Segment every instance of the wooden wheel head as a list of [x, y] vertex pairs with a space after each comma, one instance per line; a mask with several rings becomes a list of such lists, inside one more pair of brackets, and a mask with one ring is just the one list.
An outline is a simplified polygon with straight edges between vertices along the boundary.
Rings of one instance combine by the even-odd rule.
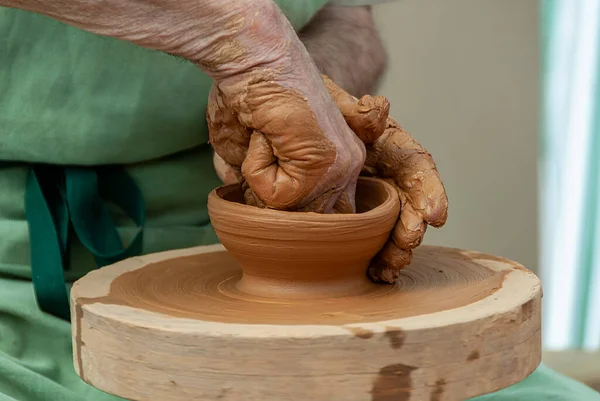
[[374, 285], [352, 296], [325, 298], [276, 298], [244, 293], [235, 285], [242, 275], [239, 264], [221, 245], [161, 253], [130, 259], [90, 273], [74, 284], [71, 293], [75, 368], [84, 380], [102, 390], [132, 400], [251, 400], [270, 401], [310, 399], [316, 401], [462, 400], [501, 389], [526, 378], [539, 364], [541, 357], [541, 287], [537, 277], [517, 263], [489, 255], [424, 245], [415, 252], [413, 263], [404, 270], [396, 286]]

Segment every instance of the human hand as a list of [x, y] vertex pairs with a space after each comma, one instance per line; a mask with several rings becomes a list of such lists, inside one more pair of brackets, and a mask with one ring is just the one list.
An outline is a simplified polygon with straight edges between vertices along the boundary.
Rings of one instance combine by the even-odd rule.
[[439, 228], [445, 224], [447, 218], [448, 200], [443, 184], [431, 155], [418, 143], [395, 121], [389, 117], [389, 101], [383, 97], [367, 96], [357, 99], [346, 92], [327, 77], [323, 77], [332, 97], [340, 109], [347, 123], [361, 140], [367, 145], [367, 157], [362, 174], [375, 176], [385, 179], [396, 187], [402, 205], [400, 216], [388, 242], [372, 262], [368, 274], [375, 281], [391, 283], [396, 281], [402, 268], [410, 263], [413, 249], [420, 245], [428, 225]]
[[356, 183], [366, 157], [364, 145], [346, 124], [340, 111], [331, 98], [317, 69], [308, 53], [282, 14], [274, 17], [269, 26], [276, 28], [278, 24], [287, 27], [275, 30], [286, 33], [284, 37], [266, 34], [261, 37], [271, 39], [272, 50], [277, 56], [270, 62], [247, 72], [219, 80], [212, 86], [206, 113], [211, 143], [215, 151], [217, 171], [228, 171], [228, 177], [221, 175], [225, 180], [241, 182], [244, 188], [246, 203], [275, 209], [327, 213], [334, 212], [353, 212]]

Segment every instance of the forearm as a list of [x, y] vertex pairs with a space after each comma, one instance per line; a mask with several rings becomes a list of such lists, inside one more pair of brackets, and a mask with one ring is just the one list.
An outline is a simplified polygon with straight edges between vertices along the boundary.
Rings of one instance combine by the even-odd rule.
[[327, 6], [321, 10], [305, 28], [300, 32], [300, 38], [320, 70], [344, 89], [353, 95], [359, 97], [366, 94], [373, 94], [377, 88], [378, 83], [387, 66], [387, 55], [379, 34], [372, 14], [371, 7], [357, 7]]
[[273, 51], [274, 45], [281, 42], [283, 38], [296, 36], [285, 17], [271, 0], [183, 0], [179, 1], [157, 0], [56, 0], [52, 1], [36, 0], [0, 0], [0, 6], [16, 8], [41, 14], [98, 35], [116, 38], [147, 48], [160, 51], [186, 59], [196, 64], [216, 79], [252, 69], [257, 65], [269, 65], [283, 53]]

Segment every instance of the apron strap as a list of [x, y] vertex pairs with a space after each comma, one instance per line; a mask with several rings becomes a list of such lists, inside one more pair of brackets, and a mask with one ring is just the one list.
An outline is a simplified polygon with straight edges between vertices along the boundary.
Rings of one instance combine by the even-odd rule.
[[32, 168], [27, 179], [25, 198], [25, 208], [29, 229], [30, 251], [32, 280], [38, 305], [45, 312], [65, 320], [70, 320], [69, 301], [66, 288], [63, 269], [68, 269], [69, 219], [68, 208], [60, 188], [56, 185], [58, 173], [52, 168], [46, 169]]
[[[145, 207], [142, 194], [134, 181], [121, 166], [113, 166], [89, 168], [81, 167], [35, 166], [31, 167], [27, 181], [25, 200], [25, 211], [29, 226], [30, 238], [32, 281], [40, 310], [70, 322], [69, 298], [63, 271], [68, 270], [69, 234], [74, 233], [83, 245], [94, 257], [97, 268], [134, 256], [141, 255], [143, 248], [143, 230], [145, 222]], [[128, 246], [124, 246], [115, 224], [108, 210], [107, 201], [121, 209], [137, 225], [137, 232]]]
[[[141, 192], [133, 180], [122, 167], [111, 167], [96, 169], [67, 168], [65, 172], [66, 180], [66, 194], [74, 230], [82, 244], [94, 255], [98, 268], [142, 253], [143, 241], [143, 227], [145, 223], [145, 209], [144, 202]], [[108, 201], [121, 209], [137, 225], [137, 231], [129, 246], [124, 247], [116, 226], [107, 208]]]

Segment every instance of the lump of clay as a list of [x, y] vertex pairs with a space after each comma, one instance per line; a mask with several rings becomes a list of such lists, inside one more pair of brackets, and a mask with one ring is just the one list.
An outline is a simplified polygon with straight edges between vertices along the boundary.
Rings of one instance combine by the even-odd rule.
[[[371, 263], [368, 273], [371, 279], [378, 282], [393, 283], [397, 280], [401, 270], [411, 262], [412, 250], [420, 245], [428, 225], [438, 228], [444, 225], [447, 218], [448, 200], [443, 184], [431, 155], [395, 121], [389, 117], [390, 103], [385, 97], [367, 95], [359, 99], [349, 94], [324, 75], [323, 80], [333, 100], [341, 112], [347, 124], [366, 147], [367, 156], [361, 174], [382, 178], [395, 186], [402, 205], [396, 226], [392, 233], [388, 242]], [[220, 176], [227, 183], [238, 182], [242, 184], [246, 203], [260, 207], [269, 207], [256, 196], [242, 173], [241, 166], [247, 156], [248, 145], [253, 131], [244, 126], [223, 104], [216, 104], [220, 111], [218, 125], [208, 112], [210, 137], [216, 136], [228, 138], [225, 145], [216, 146], [215, 165]], [[212, 96], [211, 102], [218, 103], [220, 98]], [[227, 163], [221, 156], [227, 154]], [[271, 154], [272, 158], [277, 158], [277, 154]]]

